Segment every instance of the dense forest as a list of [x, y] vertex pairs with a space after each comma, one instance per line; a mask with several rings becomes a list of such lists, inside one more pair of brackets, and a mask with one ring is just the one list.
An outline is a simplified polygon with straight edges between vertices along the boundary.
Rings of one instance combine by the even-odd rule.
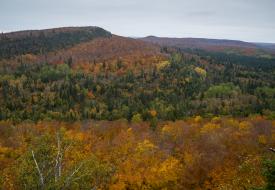
[[129, 189], [133, 190], [148, 189], [157, 190], [161, 189], [202, 190], [212, 190], [231, 189], [238, 190], [251, 189], [274, 190], [275, 154], [267, 149], [275, 145], [275, 123], [258, 116], [242, 119], [216, 117], [212, 119], [203, 119], [198, 116], [184, 121], [168, 122], [159, 123], [158, 127], [153, 131], [147, 123], [136, 120], [131, 123], [126, 121], [61, 123], [57, 122], [42, 122], [34, 123], [24, 122], [17, 125], [7, 122], [0, 122], [0, 188], [5, 189], [111, 189], [118, 190]]
[[[0, 87], [1, 91], [0, 108], [0, 119], [5, 120], [10, 119], [14, 121], [31, 120], [35, 121], [47, 119], [70, 121], [90, 119], [101, 120], [115, 120], [124, 118], [130, 121], [135, 115], [140, 115], [141, 119], [145, 121], [150, 119], [148, 115], [150, 110], [154, 110], [158, 113], [156, 117], [160, 120], [174, 120], [196, 115], [211, 117], [217, 115], [248, 116], [252, 114], [259, 114], [274, 118], [275, 104], [275, 69], [273, 60], [261, 58], [240, 57], [233, 55], [222, 56], [218, 55], [209, 56], [174, 52], [167, 61], [163, 61], [147, 69], [139, 68], [134, 71], [124, 68], [124, 61], [117, 60], [111, 71], [108, 64], [91, 64], [91, 72], [72, 68], [73, 62], [69, 60], [57, 65], [42, 63], [35, 64], [23, 61], [16, 68], [12, 68], [7, 65], [1, 67]], [[99, 72], [92, 72], [96, 66]], [[117, 73], [124, 69], [124, 74]]]
[[275, 190], [275, 57], [244, 54], [195, 48], [186, 48], [152, 44], [143, 40], [121, 37], [96, 27], [82, 27], [80, 28], [65, 28], [0, 34], [0, 189], [7, 190], [36, 189], [52, 189], [63, 190], [67, 189], [136, 190], [144, 189], [159, 190]]

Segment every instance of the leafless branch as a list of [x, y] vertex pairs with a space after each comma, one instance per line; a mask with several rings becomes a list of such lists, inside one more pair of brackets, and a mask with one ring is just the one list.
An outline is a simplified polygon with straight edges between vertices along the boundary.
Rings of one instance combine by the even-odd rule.
[[65, 184], [63, 188], [61, 189], [65, 189], [70, 183], [70, 181], [73, 177], [81, 168], [83, 166], [84, 162], [83, 162], [71, 173], [70, 177], [69, 175], [65, 181]]
[[57, 152], [58, 150], [57, 155], [55, 161], [56, 165], [55, 163], [55, 182], [57, 182], [58, 178], [61, 177], [61, 170], [62, 170], [61, 166], [62, 168], [61, 157], [62, 159], [61, 146], [60, 136], [59, 131], [56, 135], [57, 141], [57, 150], [58, 148]]
[[34, 154], [33, 150], [30, 152], [32, 152], [32, 156], [36, 166], [36, 168], [39, 174], [40, 180], [42, 187], [44, 186], [44, 180], [43, 175], [40, 169]]
[[71, 147], [72, 143], [72, 141], [69, 145], [64, 148], [64, 152], [65, 152]]
[[275, 153], [275, 149], [273, 148], [269, 148], [269, 150]]

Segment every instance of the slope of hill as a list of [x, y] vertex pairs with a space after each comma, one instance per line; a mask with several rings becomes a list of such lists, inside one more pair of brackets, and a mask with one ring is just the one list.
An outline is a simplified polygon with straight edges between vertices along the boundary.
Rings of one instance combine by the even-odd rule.
[[183, 49], [202, 49], [208, 51], [212, 51], [230, 53], [243, 55], [254, 56], [258, 56], [275, 55], [275, 53], [274, 49], [270, 48], [268, 48], [268, 46], [255, 43], [250, 43], [241, 41], [231, 40], [220, 40], [214, 39], [192, 38], [166, 38], [151, 36], [147, 36], [149, 37], [141, 38], [141, 40], [148, 42], [149, 42], [163, 46], [175, 47]]
[[[59, 60], [65, 61], [71, 59], [74, 66], [79, 66], [80, 64], [84, 64], [88, 65], [92, 63], [99, 63], [108, 65], [117, 63], [119, 61], [125, 66], [130, 67], [138, 64], [146, 66], [156, 63], [165, 58], [165, 57], [161, 52], [159, 46], [155, 45], [135, 39], [113, 35], [109, 38], [99, 38], [94, 40], [81, 43], [70, 48], [63, 49], [57, 52], [52, 52], [47, 55], [47, 62], [52, 63], [57, 63], [61, 61]], [[40, 58], [42, 59], [46, 56], [42, 56]]]
[[63, 48], [70, 47], [74, 45], [100, 37], [107, 38], [112, 36], [110, 32], [98, 27], [66, 27], [64, 28], [58, 28], [43, 30], [37, 30], [23, 31], [8, 33], [4, 33], [0, 35], [0, 58], [10, 58], [18, 55], [27, 54], [41, 54], [52, 51], [56, 51]]
[[59, 28], [43, 30], [14, 32], [2, 34], [0, 40], [0, 60], [6, 60], [5, 64], [19, 65], [23, 63], [41, 63], [60, 64], [66, 62], [70, 62], [70, 64], [77, 68], [81, 67], [90, 70], [97, 70], [95, 67], [101, 64], [105, 66], [112, 67], [118, 63], [122, 66], [124, 70], [138, 66], [144, 67], [148, 67], [168, 58], [161, 51], [160, 46], [132, 38], [117, 36], [110, 33], [101, 28], [95, 27], [68, 27], [66, 28]]

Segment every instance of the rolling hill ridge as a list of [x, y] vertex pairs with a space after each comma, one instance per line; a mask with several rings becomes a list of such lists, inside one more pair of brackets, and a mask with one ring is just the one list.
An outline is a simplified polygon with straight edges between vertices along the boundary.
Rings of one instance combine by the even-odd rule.
[[0, 60], [6, 59], [10, 63], [16, 64], [24, 62], [30, 62], [34, 63], [45, 62], [52, 64], [59, 64], [63, 62], [71, 62], [75, 67], [82, 66], [87, 68], [87, 65], [94, 63], [111, 65], [121, 61], [125, 67], [136, 65], [142, 65], [146, 67], [160, 61], [165, 59], [166, 55], [161, 52], [161, 46], [135, 39], [119, 36], [113, 34], [99, 27], [66, 27], [64, 28], [58, 28], [42, 30], [35, 30], [14, 32], [1, 34], [0, 41]]
[[100, 37], [105, 38], [112, 37], [111, 33], [101, 28], [97, 27], [66, 27], [64, 28], [58, 28], [42, 30], [37, 30], [23, 31], [8, 33], [4, 33], [0, 35], [0, 58], [9, 58], [20, 55], [25, 54], [37, 54], [46, 53], [52, 51], [56, 51], [65, 48]]
[[256, 43], [242, 42], [244, 41], [228, 40], [209, 39], [201, 38], [171, 38], [161, 37], [150, 36], [143, 38], [139, 38], [144, 41], [149, 42], [163, 46], [174, 47], [176, 47], [182, 49], [201, 49], [207, 51], [217, 52], [221, 52], [235, 54], [251, 56], [259, 56], [257, 57], [266, 56], [274, 56], [275, 54], [275, 44]]

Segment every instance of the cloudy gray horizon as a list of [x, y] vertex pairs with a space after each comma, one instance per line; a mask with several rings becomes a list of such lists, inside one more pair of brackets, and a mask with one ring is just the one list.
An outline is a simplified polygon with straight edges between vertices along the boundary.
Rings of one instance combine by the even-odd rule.
[[275, 43], [275, 0], [225, 0], [158, 0], [0, 0], [0, 31], [5, 32], [34, 29], [41, 29], [70, 26], [98, 26], [118, 35], [140, 37], [151, 35], [163, 37], [191, 37], [238, 40], [253, 42], [264, 42]]

